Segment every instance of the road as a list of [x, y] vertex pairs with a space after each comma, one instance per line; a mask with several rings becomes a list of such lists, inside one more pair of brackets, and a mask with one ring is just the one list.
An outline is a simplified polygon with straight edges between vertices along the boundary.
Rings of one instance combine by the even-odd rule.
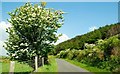
[[76, 66], [64, 60], [60, 59], [56, 59], [56, 61], [58, 65], [58, 72], [88, 72], [91, 74], [93, 74], [89, 72], [90, 71], [85, 70], [82, 68]]

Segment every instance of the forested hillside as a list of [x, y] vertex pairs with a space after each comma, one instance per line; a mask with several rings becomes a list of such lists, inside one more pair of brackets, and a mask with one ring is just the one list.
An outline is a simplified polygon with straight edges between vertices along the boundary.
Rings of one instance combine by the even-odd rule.
[[74, 60], [88, 65], [102, 69], [105, 69], [109, 71], [115, 72], [119, 72], [120, 70], [120, 24], [119, 23], [115, 24], [107, 25], [96, 30], [80, 36], [76, 36], [76, 37], [61, 43], [57, 45], [55, 49], [54, 54], [57, 54], [57, 57], [60, 58], [66, 58], [70, 60]]
[[59, 53], [59, 51], [67, 49], [72, 49], [83, 50], [84, 48], [84, 44], [86, 43], [93, 44], [99, 39], [103, 39], [103, 40], [115, 35], [120, 34], [120, 23], [116, 23], [118, 24], [114, 24], [103, 26], [105, 27], [100, 27], [99, 29], [89, 32], [88, 33], [83, 35], [77, 36], [71, 39], [61, 43], [56, 46], [54, 53], [55, 54]]
[[120, 72], [120, 36], [118, 35], [114, 35], [116, 36], [113, 36], [107, 39], [101, 40], [103, 39], [98, 40], [93, 44], [91, 44], [85, 43], [84, 50], [82, 50], [68, 49], [60, 51], [61, 52], [57, 54], [57, 57], [60, 58], [66, 58], [70, 60], [74, 60], [88, 65], [91, 66], [96, 67], [101, 69], [105, 69], [109, 71], [116, 72]]

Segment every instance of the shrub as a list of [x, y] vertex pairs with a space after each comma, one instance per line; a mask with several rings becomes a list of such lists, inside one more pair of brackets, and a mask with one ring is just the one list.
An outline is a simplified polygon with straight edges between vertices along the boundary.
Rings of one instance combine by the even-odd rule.
[[56, 56], [56, 58], [60, 58], [60, 54], [59, 52]]
[[79, 61], [80, 61], [84, 60], [87, 54], [85, 50], [81, 50], [83, 51], [79, 51], [79, 53], [77, 57], [75, 58]]
[[[108, 70], [109, 71], [116, 72], [120, 72], [120, 38], [119, 40], [118, 35], [114, 36], [104, 40], [101, 39], [101, 40], [96, 41], [96, 44], [93, 44], [91, 45], [87, 43], [84, 45], [86, 45], [85, 48], [88, 48], [83, 50], [68, 49], [65, 51], [61, 51], [60, 54], [58, 54], [61, 58], [65, 58], [66, 57], [71, 60], [74, 59], [82, 63], [84, 63], [88, 65], [94, 66], [99, 68]], [[94, 46], [95, 45], [97, 46]]]
[[68, 59], [72, 60], [74, 56], [73, 52], [71, 51], [70, 51], [67, 56], [68, 56]]
[[68, 53], [67, 51], [61, 51], [58, 55], [59, 58], [66, 58]]
[[100, 53], [99, 49], [95, 48], [91, 50], [88, 50], [88, 53], [86, 58], [88, 59], [85, 59], [86, 63], [87, 64], [92, 66], [96, 66], [100, 61], [100, 59], [98, 55], [99, 51]]
[[77, 59], [76, 58], [78, 55], [80, 51], [83, 51], [81, 50], [74, 50], [74, 54], [73, 52], [74, 56], [73, 59]]

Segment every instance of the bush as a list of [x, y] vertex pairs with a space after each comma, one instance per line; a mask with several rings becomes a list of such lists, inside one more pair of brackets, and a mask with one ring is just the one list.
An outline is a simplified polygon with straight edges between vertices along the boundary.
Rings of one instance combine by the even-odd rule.
[[61, 51], [58, 55], [59, 58], [66, 58], [68, 53], [65, 51]]
[[74, 52], [70, 51], [69, 52], [67, 55], [68, 59], [72, 60], [74, 56]]
[[[71, 50], [61, 51], [59, 55], [61, 58], [65, 58], [66, 57], [71, 60], [74, 59], [82, 63], [84, 63], [88, 65], [94, 66], [99, 68], [109, 70], [107, 71], [119, 72], [120, 70], [120, 38], [119, 40], [118, 35], [114, 36], [104, 40], [101, 39], [101, 40], [96, 41], [96, 44], [93, 44], [91, 45], [87, 43], [85, 48], [86, 48], [88, 49], [81, 50], [77, 50], [73, 49]], [[95, 45], [97, 46], [94, 46]]]
[[79, 50], [79, 53], [77, 57], [76, 58], [79, 62], [85, 59], [85, 58], [87, 54], [85, 50], [81, 50], [80, 52]]

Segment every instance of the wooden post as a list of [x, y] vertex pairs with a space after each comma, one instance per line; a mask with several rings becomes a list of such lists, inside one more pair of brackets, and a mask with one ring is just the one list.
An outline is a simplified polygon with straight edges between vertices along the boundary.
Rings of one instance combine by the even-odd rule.
[[10, 61], [10, 67], [9, 74], [14, 74], [15, 62], [16, 61]]
[[36, 54], [35, 59], [35, 70], [37, 73], [38, 65], [38, 56]]
[[44, 57], [42, 57], [42, 66], [44, 66]]

